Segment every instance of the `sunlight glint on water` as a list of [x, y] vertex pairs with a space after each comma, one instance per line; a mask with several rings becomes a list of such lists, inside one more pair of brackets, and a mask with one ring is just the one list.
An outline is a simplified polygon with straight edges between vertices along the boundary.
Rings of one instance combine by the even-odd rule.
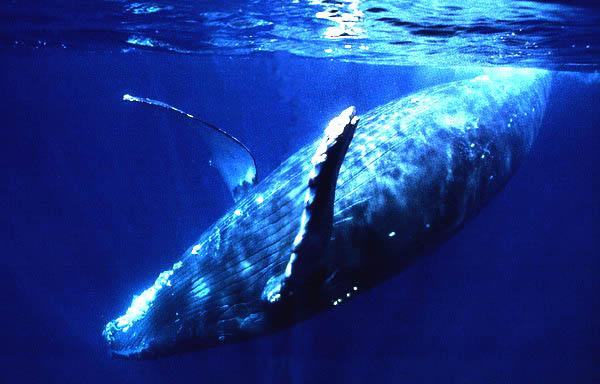
[[176, 1], [136, 2], [122, 1], [99, 2], [95, 11], [85, 4], [73, 5], [67, 13], [62, 7], [48, 3], [32, 8], [20, 2], [13, 2], [0, 6], [6, 21], [0, 25], [0, 47], [14, 49], [116, 49], [126, 52], [146, 50], [233, 56], [270, 52], [283, 52], [305, 57], [327, 58], [373, 64], [451, 66], [488, 65], [541, 67], [551, 69], [595, 71], [600, 61], [600, 16], [596, 8], [586, 9], [566, 5], [528, 1], [486, 0], [469, 2], [458, 0], [436, 1], [432, 0], [400, 1], [345, 0], [336, 2], [321, 0], [265, 1], [253, 0], [244, 2]]

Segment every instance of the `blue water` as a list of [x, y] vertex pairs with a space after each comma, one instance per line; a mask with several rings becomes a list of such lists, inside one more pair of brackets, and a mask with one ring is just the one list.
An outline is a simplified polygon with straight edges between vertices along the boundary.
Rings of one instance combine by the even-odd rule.
[[[333, 5], [320, 2], [263, 3], [121, 2], [37, 4], [14, 1], [0, 7], [1, 174], [2, 297], [0, 383], [160, 383], [164, 382], [327, 383], [337, 382], [416, 383], [600, 383], [600, 101], [597, 9], [582, 4], [487, 1], [476, 7], [459, 6], [455, 2], [416, 2], [413, 9], [391, 2], [338, 2], [338, 12], [349, 14], [343, 24], [315, 15]], [[130, 304], [132, 294], [147, 286], [232, 204], [227, 192], [194, 131], [167, 126], [127, 107], [120, 99], [125, 92], [165, 100], [222, 127], [244, 142], [254, 152], [260, 176], [266, 175], [301, 146], [319, 136], [328, 120], [351, 103], [360, 112], [426, 87], [479, 74], [481, 64], [543, 67], [569, 72], [557, 72], [544, 123], [532, 153], [506, 187], [483, 211], [432, 255], [425, 257], [395, 277], [343, 306], [271, 336], [237, 344], [146, 362], [112, 360], [101, 335], [104, 325]], [[524, 28], [526, 40], [539, 46], [525, 55], [511, 55], [526, 44], [517, 36], [515, 45], [499, 37]], [[494, 21], [515, 18], [523, 12], [532, 14], [518, 26]], [[334, 37], [332, 27], [349, 28], [348, 36]], [[353, 11], [364, 14], [354, 21]]]

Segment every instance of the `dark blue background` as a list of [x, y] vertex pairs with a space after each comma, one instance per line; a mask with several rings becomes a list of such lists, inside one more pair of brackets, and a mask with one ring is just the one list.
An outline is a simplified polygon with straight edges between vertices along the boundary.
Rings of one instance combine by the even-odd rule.
[[119, 101], [123, 93], [162, 99], [198, 115], [233, 133], [253, 150], [263, 177], [306, 141], [317, 137], [330, 117], [352, 103], [359, 112], [426, 86], [469, 75], [468, 71], [434, 70], [361, 65], [287, 57], [282, 55], [240, 59], [144, 54], [73, 53], [47, 51], [39, 54], [3, 55], [0, 76], [2, 129], [0, 133], [2, 292], [0, 382], [99, 383], [211, 382], [302, 383], [309, 382], [600, 383], [600, 86], [569, 75], [558, 78], [548, 106], [547, 117], [534, 151], [504, 191], [458, 234], [433, 255], [423, 259], [404, 272], [348, 304], [278, 334], [250, 342], [150, 362], [112, 361], [100, 335], [104, 324], [125, 310], [133, 295], [146, 287], [232, 203], [215, 170], [210, 168], [196, 132], [160, 123], [162, 118]]

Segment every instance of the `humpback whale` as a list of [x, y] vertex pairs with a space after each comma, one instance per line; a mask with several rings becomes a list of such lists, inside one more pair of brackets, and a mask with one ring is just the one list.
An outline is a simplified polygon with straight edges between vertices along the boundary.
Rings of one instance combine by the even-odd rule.
[[473, 78], [429, 88], [383, 105], [361, 115], [350, 106], [327, 125], [322, 138], [302, 148], [261, 181], [257, 183], [254, 159], [245, 146], [225, 132], [183, 111], [158, 101], [127, 95], [123, 99], [137, 106], [163, 110], [179, 122], [204, 128], [213, 159], [234, 197], [234, 205], [199, 237], [169, 269], [161, 273], [152, 285], [135, 297], [126, 312], [105, 326], [103, 334], [113, 356], [127, 358], [151, 358], [241, 341], [280, 330], [328, 309], [340, 306], [377, 284], [397, 274], [415, 259], [429, 252], [454, 233], [505, 185], [531, 148], [542, 121], [550, 85], [550, 73], [541, 70], [501, 68]]

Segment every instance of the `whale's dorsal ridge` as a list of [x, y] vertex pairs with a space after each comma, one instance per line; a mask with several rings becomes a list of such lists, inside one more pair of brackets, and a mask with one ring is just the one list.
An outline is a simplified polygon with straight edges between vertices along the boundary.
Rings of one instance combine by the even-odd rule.
[[224, 180], [235, 201], [238, 201], [257, 181], [257, 176], [255, 159], [247, 147], [237, 139], [225, 131], [210, 123], [204, 121], [186, 112], [161, 101], [124, 94], [123, 100], [166, 110], [180, 121], [202, 126], [203, 128], [202, 136], [209, 149], [211, 156], [211, 164], [215, 166]]
[[335, 198], [335, 189], [340, 168], [359, 120], [354, 107], [349, 107], [338, 116], [330, 121], [311, 161], [313, 167], [309, 175], [308, 188], [305, 195], [304, 206], [300, 222], [300, 227], [293, 244], [289, 260], [283, 275], [272, 278], [267, 284], [263, 292], [263, 298], [270, 302], [277, 302], [283, 297], [293, 295], [295, 287], [301, 284], [313, 274], [320, 264], [318, 258], [322, 256], [331, 236], [333, 217], [333, 205]]

